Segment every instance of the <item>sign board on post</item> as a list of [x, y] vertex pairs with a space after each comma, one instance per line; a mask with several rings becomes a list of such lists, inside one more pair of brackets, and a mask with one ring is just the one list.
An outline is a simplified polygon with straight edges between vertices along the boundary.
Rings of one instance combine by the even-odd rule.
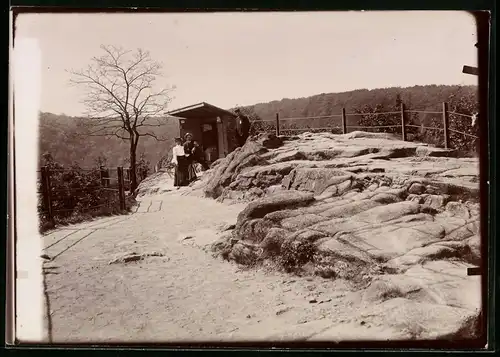
[[465, 74], [478, 75], [479, 75], [479, 71], [477, 67], [473, 67], [465, 65], [464, 64], [462, 72]]
[[467, 268], [467, 275], [470, 276], [480, 275], [481, 273], [480, 268], [478, 267], [470, 267], [472, 268]]

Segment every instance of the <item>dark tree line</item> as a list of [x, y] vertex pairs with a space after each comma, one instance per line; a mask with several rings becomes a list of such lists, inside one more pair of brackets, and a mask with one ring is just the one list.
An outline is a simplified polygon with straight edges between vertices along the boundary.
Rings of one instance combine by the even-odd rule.
[[[369, 100], [359, 107], [353, 109], [352, 104], [347, 105], [348, 110], [347, 125], [355, 128], [348, 128], [349, 131], [356, 130], [401, 134], [401, 104], [404, 104], [407, 140], [414, 141], [421, 141], [443, 147], [444, 142], [442, 108], [442, 103], [447, 101], [449, 113], [449, 139], [453, 148], [466, 152], [475, 152], [477, 148], [477, 140], [472, 135], [478, 136], [479, 119], [475, 120], [471, 118], [478, 112], [478, 101], [475, 87], [445, 86], [410, 87], [410, 95], [405, 91], [409, 89], [400, 89], [396, 92], [391, 89], [381, 90], [348, 92], [362, 94], [373, 93]], [[272, 109], [278, 111], [284, 120], [280, 121], [280, 134], [291, 135], [306, 131], [312, 132], [329, 131], [333, 133], [342, 133], [341, 120], [338, 113], [332, 112], [332, 107], [325, 108], [327, 101], [323, 95], [322, 106], [315, 109], [310, 105], [302, 112], [313, 117], [304, 119], [288, 120], [286, 115], [288, 100], [283, 100], [284, 107], [277, 106], [277, 102], [273, 102]], [[251, 107], [239, 108], [247, 117], [251, 118], [251, 135], [265, 131], [276, 131], [276, 126], [274, 119], [276, 111], [268, 121], [257, 112], [259, 105]], [[431, 99], [424, 89], [428, 89], [431, 93], [438, 96]], [[383, 99], [379, 98], [382, 93], [387, 95]], [[374, 98], [381, 101], [372, 104]], [[470, 135], [465, 135], [457, 132], [463, 132]], [[417, 87], [421, 92], [415, 91]], [[392, 97], [387, 94], [392, 93]]]
[[406, 105], [419, 110], [440, 110], [442, 102], [449, 101], [452, 96], [458, 92], [465, 96], [477, 97], [477, 86], [425, 85], [427, 86], [416, 86], [404, 88], [396, 87], [369, 90], [362, 89], [340, 93], [325, 93], [304, 98], [285, 99], [252, 105], [247, 107], [263, 120], [274, 120], [276, 112], [280, 112], [280, 118], [297, 117], [339, 115], [344, 107], [348, 113], [353, 113], [357, 110], [361, 110], [366, 106], [374, 108], [378, 105], [389, 107], [394, 105], [395, 98], [399, 95], [401, 99]]

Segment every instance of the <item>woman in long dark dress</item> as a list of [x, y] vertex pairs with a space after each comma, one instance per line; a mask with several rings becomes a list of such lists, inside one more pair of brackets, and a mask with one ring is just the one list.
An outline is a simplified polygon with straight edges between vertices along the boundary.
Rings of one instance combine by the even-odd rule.
[[195, 161], [195, 153], [196, 149], [194, 145], [193, 138], [192, 134], [188, 133], [185, 136], [185, 141], [183, 146], [187, 161], [187, 177], [188, 183], [190, 183], [198, 179], [197, 178], [196, 172], [194, 167]]
[[178, 190], [182, 186], [186, 186], [189, 184], [188, 179], [188, 161], [185, 155], [184, 148], [182, 144], [182, 140], [179, 138], [175, 138], [175, 145], [173, 149], [172, 162], [175, 166], [174, 179], [174, 185]]

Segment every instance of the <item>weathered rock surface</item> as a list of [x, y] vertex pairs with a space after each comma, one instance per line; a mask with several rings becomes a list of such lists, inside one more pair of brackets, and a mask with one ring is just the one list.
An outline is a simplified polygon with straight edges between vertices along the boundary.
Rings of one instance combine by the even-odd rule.
[[[260, 261], [273, 261], [284, 270], [301, 274], [314, 274], [330, 279], [345, 279], [361, 291], [363, 308], [356, 319], [364, 323], [356, 326], [356, 337], [369, 336], [383, 323], [391, 322], [393, 329], [392, 338], [434, 338], [455, 336], [469, 330], [477, 318], [481, 305], [480, 277], [467, 275], [467, 268], [480, 263], [478, 163], [475, 159], [457, 157], [454, 151], [430, 147], [425, 144], [402, 142], [389, 135], [357, 132], [346, 135], [308, 133], [291, 138], [278, 138], [269, 134], [249, 140], [246, 145], [217, 164], [204, 187], [205, 194], [220, 200], [250, 201], [249, 205], [240, 213], [234, 229], [224, 245], [226, 259], [245, 264], [255, 264]], [[310, 339], [350, 339], [345, 330], [332, 327]], [[270, 139], [274, 144], [272, 148], [263, 144]]]
[[325, 195], [338, 195], [342, 190], [357, 189], [363, 190], [373, 185], [406, 187], [409, 194], [422, 195], [448, 194], [453, 199], [468, 200], [478, 196], [478, 160], [471, 158], [458, 158], [456, 151], [436, 148], [419, 143], [401, 141], [390, 134], [354, 132], [344, 135], [336, 135], [328, 133], [307, 133], [292, 137], [277, 137], [272, 134], [264, 134], [250, 138], [244, 146], [236, 150], [223, 159], [216, 161], [209, 172], [203, 177], [203, 184], [196, 186], [206, 196], [223, 200], [239, 200], [250, 201], [276, 191], [281, 185], [281, 189], [298, 187], [311, 189], [317, 196], [319, 191], [326, 189]]
[[280, 269], [296, 274], [312, 274], [329, 279], [344, 279], [361, 292], [360, 313], [352, 330], [333, 327], [315, 335], [309, 339], [343, 339], [369, 337], [383, 324], [390, 324], [387, 338], [449, 338], [473, 334], [481, 307], [480, 276], [467, 276], [467, 268], [481, 263], [481, 252], [479, 224], [478, 159], [457, 157], [456, 151], [436, 148], [421, 143], [403, 142], [388, 134], [354, 132], [346, 135], [307, 133], [292, 137], [277, 137], [268, 134], [250, 138], [246, 144], [215, 164], [191, 190], [189, 194], [199, 194], [229, 202], [250, 202], [239, 215], [234, 228], [211, 248], [225, 259], [248, 265], [270, 262]]
[[275, 149], [282, 145], [282, 140], [274, 135], [262, 135], [253, 140], [249, 140], [244, 146], [233, 151], [223, 160], [216, 162], [212, 169], [213, 171], [204, 189], [205, 196], [217, 198], [222, 194], [224, 188], [229, 186], [245, 168], [249, 168], [255, 166], [260, 166], [268, 164], [268, 161], [264, 158], [263, 154], [267, 153], [269, 149]]

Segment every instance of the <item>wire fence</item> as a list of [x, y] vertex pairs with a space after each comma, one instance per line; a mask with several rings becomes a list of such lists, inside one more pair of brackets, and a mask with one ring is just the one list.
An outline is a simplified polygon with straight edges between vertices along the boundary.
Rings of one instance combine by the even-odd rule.
[[278, 135], [295, 135], [302, 132], [316, 133], [321, 132], [329, 132], [335, 134], [344, 134], [358, 130], [373, 132], [383, 132], [401, 135], [403, 141], [421, 141], [433, 144], [439, 147], [461, 149], [465, 147], [470, 149], [476, 146], [476, 142], [479, 138], [476, 122], [477, 116], [448, 110], [448, 103], [442, 103], [442, 110], [408, 110], [403, 103], [400, 110], [396, 111], [346, 113], [345, 108], [338, 114], [316, 116], [292, 117], [281, 117], [278, 112], [275, 119], [255, 120], [251, 122], [251, 132], [255, 134], [262, 132], [274, 132]]

